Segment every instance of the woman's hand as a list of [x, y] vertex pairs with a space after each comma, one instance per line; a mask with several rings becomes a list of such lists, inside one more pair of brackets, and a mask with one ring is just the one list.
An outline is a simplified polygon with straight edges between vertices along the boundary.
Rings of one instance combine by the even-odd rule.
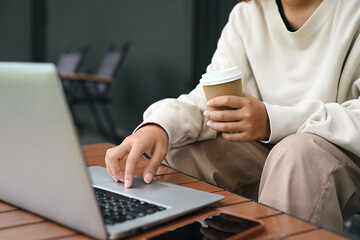
[[208, 127], [222, 133], [224, 138], [230, 141], [244, 141], [265, 140], [270, 137], [270, 127], [267, 112], [264, 103], [258, 100], [249, 94], [245, 93], [242, 97], [234, 96], [222, 96], [211, 99], [207, 104], [208, 107], [217, 107], [226, 106], [234, 109], [231, 110], [208, 110], [204, 112], [204, 116], [209, 120], [207, 123]]
[[[109, 173], [114, 179], [116, 181], [123, 181], [126, 188], [131, 187], [137, 162], [142, 158], [145, 152], [150, 158], [149, 162], [144, 171], [143, 176], [146, 183], [150, 183], [152, 180], [158, 168], [163, 160], [166, 156], [168, 148], [168, 136], [164, 129], [158, 125], [154, 124], [149, 124], [140, 128], [134, 133], [126, 138], [120, 145], [107, 150], [105, 160], [106, 166]], [[125, 169], [121, 169], [120, 161], [125, 160], [126, 158], [126, 165]]]

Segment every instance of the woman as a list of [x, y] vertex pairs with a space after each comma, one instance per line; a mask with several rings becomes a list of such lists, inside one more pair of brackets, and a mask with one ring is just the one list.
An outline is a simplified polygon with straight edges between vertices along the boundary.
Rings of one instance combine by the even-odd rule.
[[[144, 121], [137, 130], [120, 145], [108, 151], [106, 157], [107, 168], [116, 181], [125, 181], [125, 187], [131, 187], [136, 162], [146, 152], [151, 158], [144, 172], [144, 180], [149, 183], [169, 150], [167, 164], [238, 193], [256, 199], [260, 202], [332, 230], [341, 231], [343, 219], [360, 210], [360, 146], [360, 37], [360, 0], [254, 0], [240, 3], [234, 8], [219, 40], [218, 47], [208, 68], [208, 72], [236, 66], [244, 73], [243, 85], [244, 97], [226, 96], [215, 98], [206, 103], [202, 87], [198, 86], [189, 94], [181, 96], [177, 99], [167, 99], [151, 105], [144, 114]], [[229, 106], [235, 110], [211, 111], [206, 109], [218, 106]], [[127, 157], [126, 169], [121, 169], [119, 161]]]

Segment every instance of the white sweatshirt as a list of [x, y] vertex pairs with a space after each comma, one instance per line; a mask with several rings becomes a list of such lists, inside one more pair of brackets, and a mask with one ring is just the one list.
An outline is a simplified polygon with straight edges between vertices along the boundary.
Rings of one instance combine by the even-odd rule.
[[[360, 36], [360, 0], [324, 0], [318, 8], [303, 26], [295, 32], [288, 31], [281, 17], [275, 0], [253, 0], [248, 3], [243, 2], [238, 4], [233, 10], [219, 40], [217, 49], [207, 71], [211, 71], [236, 66], [244, 73], [243, 89], [265, 103], [270, 121], [271, 134], [268, 143], [276, 143], [288, 135], [305, 132], [315, 134], [360, 156]], [[144, 123], [156, 123], [163, 127], [168, 134], [170, 147], [178, 147], [192, 142], [215, 138], [217, 133], [213, 130], [208, 128], [203, 113], [206, 109], [206, 101], [202, 88], [199, 84], [190, 94], [182, 95], [177, 99], [166, 99], [153, 104], [144, 113]]]

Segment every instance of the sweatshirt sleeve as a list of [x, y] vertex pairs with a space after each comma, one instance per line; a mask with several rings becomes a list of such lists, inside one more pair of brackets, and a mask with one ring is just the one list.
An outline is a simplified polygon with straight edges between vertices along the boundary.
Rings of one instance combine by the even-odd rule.
[[339, 80], [337, 92], [337, 102], [325, 103], [318, 100], [306, 100], [294, 106], [285, 106], [273, 105], [265, 102], [270, 124], [271, 132], [270, 139], [266, 142], [275, 143], [289, 135], [296, 133], [311, 133], [319, 136], [359, 156], [360, 156], [360, 54], [360, 38], [357, 34], [357, 38], [348, 54], [346, 62], [343, 66], [342, 72]]
[[143, 114], [144, 121], [137, 129], [145, 124], [152, 123], [160, 125], [167, 133], [169, 137], [169, 147], [178, 147], [197, 141], [216, 138], [217, 132], [207, 127], [203, 113], [206, 109], [206, 100], [202, 88], [199, 84], [190, 94], [185, 94], [176, 99], [165, 99], [152, 104]]
[[[296, 133], [311, 133], [322, 137], [335, 144], [360, 156], [360, 98], [358, 98], [339, 103], [324, 103], [318, 100], [312, 100], [304, 101], [294, 106], [287, 107], [283, 106], [273, 105], [265, 103], [270, 121], [271, 135], [267, 142], [274, 143], [289, 135]], [[360, 78], [353, 85], [353, 92], [357, 92], [357, 96], [359, 96], [360, 84]]]

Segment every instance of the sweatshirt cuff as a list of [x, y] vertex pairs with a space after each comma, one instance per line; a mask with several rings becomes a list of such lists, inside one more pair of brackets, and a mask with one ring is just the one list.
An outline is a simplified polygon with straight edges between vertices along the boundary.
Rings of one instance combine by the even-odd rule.
[[299, 111], [297, 111], [296, 107], [287, 107], [276, 105], [272, 105], [268, 103], [264, 102], [267, 112], [269, 120], [270, 128], [270, 135], [269, 139], [261, 142], [266, 143], [276, 143], [288, 136], [297, 132], [298, 129], [301, 124], [301, 113], [299, 116]]
[[154, 117], [150, 116], [139, 125], [137, 126], [133, 132], [133, 133], [135, 132], [145, 125], [150, 124], [155, 124], [162, 128], [167, 133], [168, 137], [168, 151], [171, 147], [171, 144], [173, 139], [170, 134], [170, 128], [166, 125], [165, 121], [161, 121], [161, 118]]

